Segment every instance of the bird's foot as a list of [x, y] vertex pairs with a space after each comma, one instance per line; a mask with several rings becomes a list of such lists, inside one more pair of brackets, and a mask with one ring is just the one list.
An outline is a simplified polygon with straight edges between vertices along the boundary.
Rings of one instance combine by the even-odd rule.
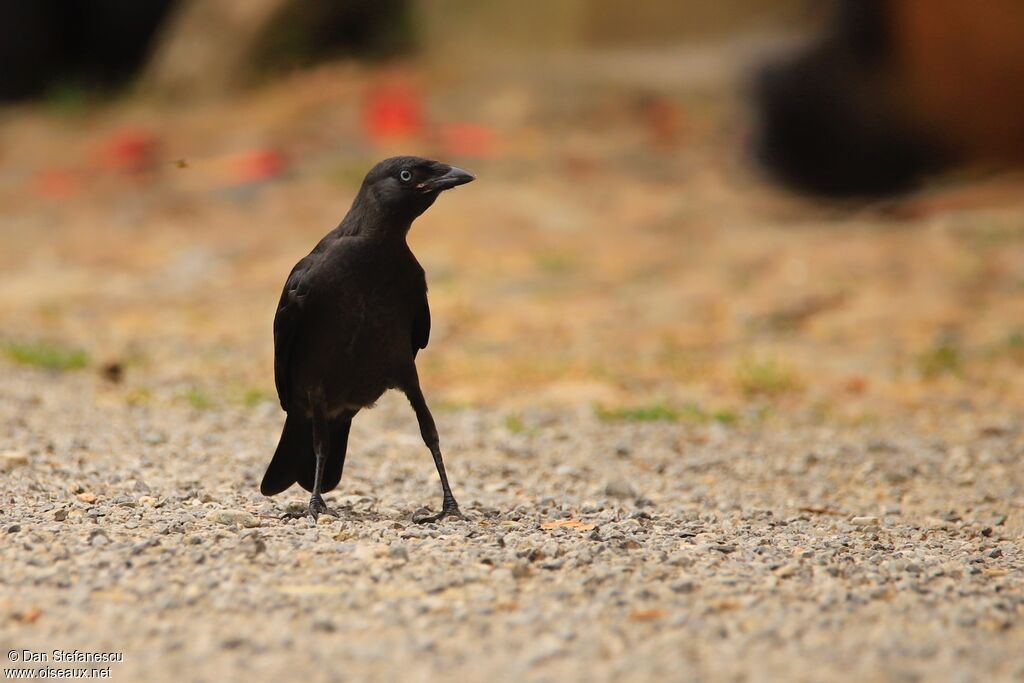
[[456, 502], [453, 500], [450, 502], [445, 502], [442, 509], [439, 513], [432, 513], [428, 508], [421, 508], [414, 512], [412, 519], [413, 523], [421, 524], [437, 522], [445, 518], [451, 518], [461, 520], [467, 519], [461, 512]]
[[314, 524], [322, 513], [334, 517], [340, 517], [340, 514], [335, 510], [327, 505], [320, 495], [312, 496], [306, 509], [285, 512], [281, 517], [283, 519], [296, 519], [309, 518]]
[[314, 523], [318, 518], [320, 514], [324, 514], [335, 517], [340, 517], [340, 514], [335, 510], [326, 505], [326, 504], [322, 497], [318, 495], [314, 495], [311, 499], [309, 504], [307, 514], [313, 519]]

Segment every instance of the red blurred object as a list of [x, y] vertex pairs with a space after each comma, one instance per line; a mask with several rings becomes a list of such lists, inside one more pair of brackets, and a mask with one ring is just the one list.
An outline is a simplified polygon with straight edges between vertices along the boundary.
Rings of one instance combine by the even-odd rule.
[[416, 136], [423, 130], [423, 110], [420, 96], [413, 88], [403, 85], [389, 85], [380, 87], [370, 92], [364, 105], [363, 124], [365, 135], [374, 142], [385, 142], [408, 139]]
[[103, 144], [100, 156], [100, 166], [105, 169], [127, 174], [137, 174], [154, 168], [157, 161], [158, 140], [154, 134], [145, 129], [132, 127], [119, 130], [110, 135]]
[[445, 152], [451, 155], [467, 157], [488, 157], [493, 155], [495, 136], [493, 129], [478, 124], [462, 122], [445, 125], [439, 129], [440, 140]]
[[77, 193], [81, 187], [80, 177], [74, 171], [66, 169], [48, 169], [37, 173], [33, 180], [33, 191], [38, 195], [52, 199], [61, 199]]
[[858, 375], [854, 375], [846, 379], [844, 383], [844, 388], [847, 393], [854, 394], [863, 394], [868, 388], [868, 380], [862, 376]]
[[664, 149], [671, 149], [678, 145], [682, 139], [686, 126], [686, 114], [684, 110], [669, 99], [659, 96], [652, 96], [640, 101], [640, 112], [652, 146]]
[[239, 156], [233, 165], [233, 171], [234, 179], [241, 183], [252, 183], [272, 179], [282, 174], [287, 169], [287, 161], [284, 155], [280, 150], [269, 147], [265, 147], [246, 152]]

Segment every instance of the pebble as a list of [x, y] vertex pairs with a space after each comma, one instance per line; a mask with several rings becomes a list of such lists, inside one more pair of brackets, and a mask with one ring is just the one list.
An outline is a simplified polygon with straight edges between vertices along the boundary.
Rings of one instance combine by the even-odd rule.
[[548, 660], [565, 654], [564, 642], [554, 634], [545, 634], [532, 644], [526, 656], [527, 663], [531, 666], [535, 666]]
[[863, 527], [872, 526], [877, 526], [879, 523], [879, 518], [875, 516], [856, 516], [850, 519], [850, 523], [855, 526]]
[[685, 594], [694, 592], [697, 588], [697, 583], [690, 579], [683, 579], [673, 582], [670, 586], [671, 590], [676, 593], [680, 593]]
[[788, 578], [794, 576], [799, 570], [799, 565], [791, 563], [784, 564], [775, 570], [775, 576], [782, 578]]
[[7, 471], [29, 464], [29, 458], [26, 454], [14, 451], [5, 451], [0, 454], [0, 471]]
[[628, 480], [619, 478], [609, 481], [605, 487], [605, 494], [614, 498], [623, 499], [636, 498], [637, 494], [636, 490]]
[[261, 523], [259, 519], [250, 513], [240, 510], [214, 510], [209, 513], [206, 518], [210, 521], [221, 524], [228, 525], [237, 525], [241, 527], [250, 528], [259, 527]]

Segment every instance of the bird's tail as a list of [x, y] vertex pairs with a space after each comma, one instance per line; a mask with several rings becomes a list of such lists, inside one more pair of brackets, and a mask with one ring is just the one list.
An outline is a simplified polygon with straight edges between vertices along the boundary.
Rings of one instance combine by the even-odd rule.
[[[282, 492], [296, 482], [307, 491], [312, 491], [315, 473], [315, 461], [312, 420], [296, 415], [288, 415], [274, 456], [267, 469], [261, 484], [261, 493], [267, 496], [272, 496]], [[321, 489], [325, 493], [331, 491], [337, 486], [341, 478], [345, 445], [341, 440], [343, 424], [330, 424], [332, 452], [327, 455]]]

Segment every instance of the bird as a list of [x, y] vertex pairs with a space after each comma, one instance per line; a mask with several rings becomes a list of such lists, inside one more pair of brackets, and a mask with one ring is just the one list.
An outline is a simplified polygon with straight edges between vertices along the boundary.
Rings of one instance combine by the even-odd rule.
[[442, 509], [437, 514], [424, 507], [414, 512], [413, 522], [426, 523], [448, 518], [464, 518], [448, 483], [435, 423], [422, 391], [415, 363], [418, 352], [428, 345], [431, 326], [425, 272], [408, 245], [407, 237], [413, 221], [433, 205], [440, 193], [475, 180], [474, 174], [449, 164], [414, 156], [397, 156], [378, 162], [366, 175], [347, 214], [338, 225], [293, 267], [284, 285], [274, 320], [274, 373], [279, 402], [287, 415], [277, 448], [261, 482], [261, 494], [275, 496], [297, 483], [312, 494], [306, 511], [297, 514], [316, 521], [321, 514], [339, 515], [324, 502], [323, 495], [338, 486], [342, 477], [351, 422], [359, 411], [371, 407], [388, 389], [404, 392], [415, 414], [422, 439], [432, 455], [442, 488]]

